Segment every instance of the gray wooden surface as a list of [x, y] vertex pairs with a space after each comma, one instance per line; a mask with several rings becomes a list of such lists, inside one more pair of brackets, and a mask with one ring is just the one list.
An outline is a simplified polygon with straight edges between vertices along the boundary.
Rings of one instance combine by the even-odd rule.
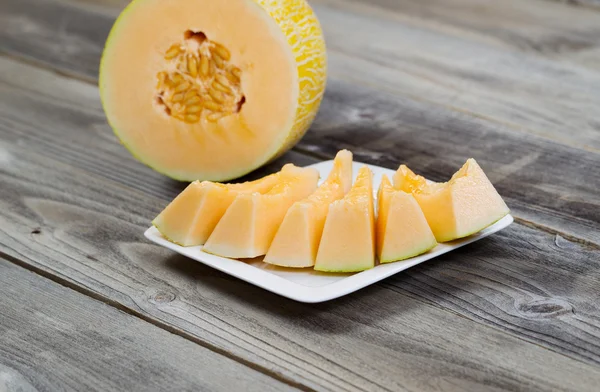
[[126, 313], [28, 271], [0, 258], [0, 315], [0, 391], [105, 391], [160, 390], [231, 391], [243, 384], [248, 390], [261, 391], [296, 390], [291, 387], [235, 361], [152, 325]]
[[[472, 0], [414, 2], [402, 0], [313, 0], [327, 37], [330, 63], [329, 85], [321, 111], [312, 129], [295, 149], [251, 178], [277, 170], [285, 161], [306, 164], [332, 157], [339, 148], [351, 148], [358, 160], [393, 168], [403, 161], [435, 180], [447, 177], [470, 155], [480, 162], [515, 214], [517, 222], [505, 231], [341, 299], [313, 306], [288, 301], [147, 243], [141, 235], [151, 220], [184, 185], [158, 175], [134, 160], [116, 141], [105, 121], [96, 89], [97, 67], [105, 36], [125, 0], [3, 0], [0, 6], [0, 250], [7, 276], [44, 281], [34, 290], [0, 274], [0, 308], [11, 310], [15, 322], [37, 324], [36, 314], [24, 314], [17, 306], [32, 307], [31, 297], [47, 295], [43, 302], [84, 318], [93, 313], [114, 312], [120, 330], [129, 329], [123, 353], [138, 347], [151, 353], [163, 352], [167, 369], [164, 379], [140, 377], [139, 389], [166, 386], [168, 378], [181, 373], [180, 384], [193, 386], [206, 373], [216, 388], [233, 384], [221, 383], [220, 374], [236, 373], [228, 382], [246, 385], [247, 380], [308, 390], [596, 390], [600, 376], [600, 152], [600, 10], [592, 6], [537, 0], [499, 2]], [[22, 389], [44, 378], [48, 369], [32, 366], [24, 373], [14, 366], [15, 353], [30, 358], [60, 337], [39, 324], [39, 334], [49, 334], [48, 343], [31, 340], [13, 352], [0, 349], [0, 375], [9, 373]], [[81, 351], [64, 351], [54, 346], [65, 373], [73, 389], [91, 379], [93, 361], [80, 363]], [[169, 351], [147, 346], [147, 336], [164, 335], [164, 345], [175, 339], [183, 349]], [[57, 300], [61, 288], [47, 278], [79, 292]], [[112, 337], [110, 329], [97, 328], [98, 342]], [[189, 373], [195, 363], [202, 373]], [[221, 362], [220, 372], [208, 364]], [[99, 351], [97, 361], [111, 352]], [[17, 290], [24, 299], [18, 304]]]

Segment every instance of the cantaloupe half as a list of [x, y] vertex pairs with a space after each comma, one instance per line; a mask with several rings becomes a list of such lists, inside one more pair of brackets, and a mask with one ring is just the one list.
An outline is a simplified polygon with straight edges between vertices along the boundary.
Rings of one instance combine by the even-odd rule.
[[468, 159], [461, 169], [455, 173], [447, 183], [431, 183], [421, 176], [417, 175], [404, 165], [400, 166], [394, 177], [394, 187], [412, 193], [421, 207], [438, 242], [445, 242], [471, 235], [491, 225], [509, 213], [509, 209], [481, 168], [474, 159]]
[[267, 251], [289, 207], [296, 201], [306, 197], [316, 190], [319, 177], [318, 171], [313, 168], [302, 168], [294, 167], [287, 170], [282, 171], [278, 183], [270, 190], [264, 194], [256, 192], [239, 194], [234, 200], [216, 226], [203, 248], [205, 252], [229, 258], [251, 258], [264, 255]]
[[266, 193], [278, 182], [282, 173], [295, 167], [293, 164], [288, 164], [283, 167], [281, 172], [272, 174], [255, 181], [236, 184], [224, 184], [207, 181], [194, 181], [180, 193], [152, 222], [162, 235], [171, 241], [183, 246], [194, 246], [204, 244], [227, 209], [238, 194], [255, 192]]
[[377, 255], [380, 263], [387, 263], [407, 259], [425, 253], [436, 246], [437, 242], [419, 205], [413, 195], [400, 190], [394, 189], [388, 177], [384, 174], [378, 192], [378, 214], [376, 224]]
[[327, 212], [331, 203], [342, 198], [350, 189], [352, 185], [352, 152], [343, 149], [335, 157], [332, 170], [326, 179], [312, 195], [305, 199], [295, 202], [287, 212], [264, 259], [266, 263], [289, 267], [301, 268], [314, 266]]
[[373, 268], [375, 264], [375, 221], [372, 179], [373, 175], [370, 169], [364, 166], [359, 171], [354, 185], [344, 198], [334, 202], [330, 205], [318, 251], [314, 268], [319, 271], [338, 272], [354, 272]]
[[283, 153], [299, 140], [314, 119], [324, 92], [326, 77], [326, 60], [324, 40], [317, 18], [305, 0], [133, 0], [117, 19], [107, 40], [100, 67], [100, 87], [102, 102], [109, 122], [121, 142], [141, 161], [158, 171], [178, 180], [212, 180], [221, 181], [239, 177]]

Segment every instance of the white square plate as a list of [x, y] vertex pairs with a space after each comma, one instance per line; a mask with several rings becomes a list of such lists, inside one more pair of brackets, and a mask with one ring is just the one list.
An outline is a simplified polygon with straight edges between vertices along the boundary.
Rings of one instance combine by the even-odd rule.
[[[202, 246], [188, 247], [183, 247], [166, 240], [154, 226], [146, 230], [145, 235], [148, 239], [155, 243], [221, 271], [272, 292], [297, 301], [309, 303], [321, 302], [337, 298], [355, 291], [423, 262], [458, 248], [486, 237], [510, 225], [513, 221], [513, 217], [508, 215], [491, 226], [472, 236], [447, 243], [440, 244], [432, 250], [422, 255], [398, 262], [379, 265], [372, 269], [357, 273], [337, 274], [317, 272], [309, 268], [303, 269], [294, 269], [278, 267], [262, 262], [260, 258], [243, 261], [225, 258], [202, 252]], [[371, 165], [366, 165], [374, 172], [374, 189], [377, 190], [383, 174], [394, 175], [393, 170]], [[325, 161], [309, 166], [315, 168], [319, 171], [321, 180], [327, 177], [332, 167], [332, 161]], [[354, 176], [363, 164], [358, 162], [353, 162]]]

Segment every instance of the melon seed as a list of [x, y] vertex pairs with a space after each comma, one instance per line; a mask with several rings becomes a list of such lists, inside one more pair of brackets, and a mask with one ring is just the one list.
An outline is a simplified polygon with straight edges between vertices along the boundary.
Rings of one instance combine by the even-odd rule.
[[227, 86], [229, 85], [224, 85], [219, 82], [215, 79], [212, 84], [211, 87], [212, 88], [220, 91], [226, 93], [230, 93], [231, 91], [231, 89]]
[[215, 64], [217, 67], [218, 68], [224, 68], [224, 61], [216, 51], [212, 51], [212, 59]]
[[203, 107], [211, 111], [215, 112], [219, 112], [221, 109], [221, 105], [213, 101], [207, 100], [205, 100], [202, 105], [203, 105]]
[[179, 54], [181, 50], [179, 46], [180, 45], [174, 44], [176, 45], [172, 45], [167, 51], [164, 58], [166, 59], [164, 60], [170, 60], [174, 58]]
[[176, 86], [174, 91], [177, 93], [178, 92], [183, 92], [187, 90], [190, 86], [190, 83], [186, 81], [184, 81]]
[[198, 122], [199, 120], [199, 116], [194, 114], [189, 114], [184, 117], [185, 122], [192, 123]]
[[225, 95], [221, 92], [216, 90], [217, 89], [210, 88], [212, 89], [209, 89], [208, 93], [212, 99], [216, 102], [220, 103], [224, 103], [225, 99]]
[[212, 113], [207, 116], [207, 120], [211, 122], [215, 122], [219, 120], [224, 117], [224, 114], [220, 113]]
[[202, 109], [203, 108], [199, 105], [195, 106], [191, 106], [187, 107], [186, 112], [191, 114], [193, 113], [197, 113], [201, 111]]
[[197, 60], [193, 57], [190, 56], [187, 61], [187, 69], [191, 76], [194, 78], [197, 76], [198, 71], [197, 64]]
[[234, 84], [238, 84], [240, 83], [240, 79], [241, 71], [237, 68], [235, 67], [228, 71], [230, 72], [225, 73], [225, 77], [231, 82]]
[[209, 70], [208, 75], [211, 76], [215, 74], [216, 72], [217, 66], [214, 60], [214, 57], [212, 57], [209, 61]]
[[216, 81], [222, 85], [228, 87], [229, 82], [227, 78], [222, 74], [217, 74], [215, 77], [215, 81]]
[[201, 98], [197, 95], [194, 96], [188, 99], [184, 102], [184, 105], [188, 106], [196, 103], [200, 103], [201, 102]]
[[157, 74], [156, 94], [155, 99], [171, 117], [189, 123], [199, 122], [204, 109], [208, 111], [206, 118], [210, 121], [217, 121], [223, 117], [234, 113], [233, 108], [241, 106], [236, 97], [243, 97], [240, 83], [241, 77], [241, 70], [236, 66], [230, 63], [232, 53], [223, 45], [208, 39], [204, 33], [189, 30], [184, 33], [184, 40], [180, 43], [173, 44], [165, 53], [164, 58], [172, 71], [162, 71]]
[[159, 72], [157, 76], [157, 84], [156, 89], [160, 91], [161, 90], [162, 90], [165, 83], [165, 80], [167, 76], [166, 72], [162, 71], [164, 72]]
[[200, 71], [201, 75], [206, 76], [208, 76], [209, 70], [209, 60], [207, 56], [202, 56], [200, 59]]
[[215, 43], [214, 50], [215, 53], [221, 58], [225, 61], [229, 61], [231, 56], [229, 50], [228, 50], [223, 46], [217, 43]]
[[186, 99], [186, 100], [196, 95], [196, 90], [192, 89], [189, 89], [185, 94], [184, 99]]
[[182, 93], [177, 93], [179, 94], [174, 94], [171, 99], [171, 103], [172, 102], [174, 103], [182, 101], [184, 98], [184, 94]]

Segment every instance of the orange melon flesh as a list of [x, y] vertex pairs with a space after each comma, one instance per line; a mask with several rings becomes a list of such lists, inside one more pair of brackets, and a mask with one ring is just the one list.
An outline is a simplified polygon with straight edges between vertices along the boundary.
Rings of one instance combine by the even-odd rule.
[[264, 255], [267, 251], [277, 230], [290, 206], [296, 201], [306, 197], [316, 190], [319, 175], [318, 170], [311, 168], [294, 168], [282, 172], [279, 181], [269, 192], [262, 194], [257, 192], [238, 195], [223, 216], [208, 239], [203, 249], [206, 252], [225, 257], [236, 258], [251, 258]]
[[[237, 184], [223, 184], [206, 181], [201, 182], [197, 181], [193, 182], [172, 201], [152, 222], [162, 235], [171, 241], [182, 246], [194, 246], [204, 244], [227, 209], [238, 194], [252, 192], [264, 193], [268, 191], [277, 183], [281, 172], [267, 176], [255, 181]], [[290, 164], [283, 167], [282, 172], [289, 169], [294, 166]]]
[[100, 67], [100, 88], [102, 101], [109, 123], [120, 140], [136, 158], [158, 171], [176, 179], [190, 181], [199, 179], [221, 181], [239, 177], [273, 159], [295, 144], [308, 128], [318, 109], [324, 92], [326, 76], [326, 59], [324, 42], [320, 26], [310, 6], [303, 0], [133, 0], [116, 21], [107, 41]]
[[266, 263], [289, 267], [301, 268], [314, 266], [317, 253], [329, 205], [333, 202], [342, 198], [350, 190], [352, 183], [352, 153], [346, 150], [341, 150], [335, 157], [333, 167], [328, 177], [318, 189], [306, 199], [295, 202], [287, 212], [264, 259]]
[[330, 205], [318, 251], [314, 268], [319, 271], [340, 272], [354, 272], [373, 268], [375, 264], [375, 222], [372, 179], [373, 175], [370, 169], [362, 167], [359, 171], [355, 184], [347, 195], [342, 199], [334, 202]]
[[385, 174], [382, 179], [378, 193], [378, 214], [376, 225], [377, 255], [381, 264], [407, 259], [425, 253], [436, 246], [437, 242], [418, 203], [412, 194], [399, 190], [395, 190]]
[[400, 166], [394, 177], [394, 184], [396, 188], [412, 193], [421, 207], [438, 242], [445, 242], [471, 235], [489, 226], [508, 214], [509, 209], [483, 171], [474, 159], [469, 159], [460, 170], [456, 172], [447, 183], [429, 183], [422, 177], [415, 174], [404, 165]]

